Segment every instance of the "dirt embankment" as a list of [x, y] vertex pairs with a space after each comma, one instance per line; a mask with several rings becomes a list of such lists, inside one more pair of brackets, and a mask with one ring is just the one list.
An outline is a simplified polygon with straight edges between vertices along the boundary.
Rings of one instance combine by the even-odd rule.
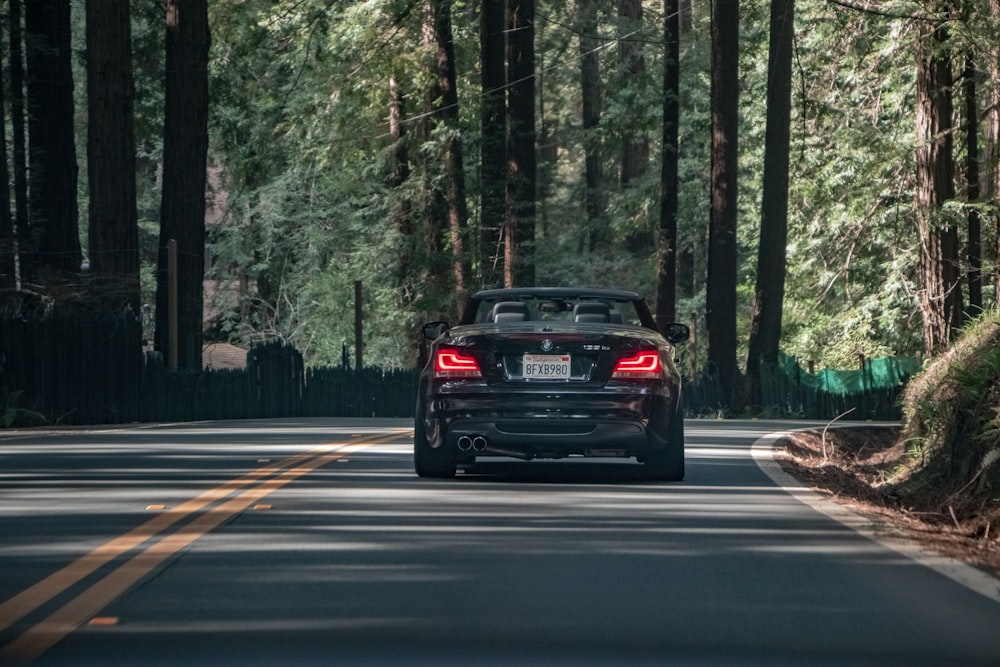
[[1000, 576], [1000, 497], [1000, 493], [981, 493], [983, 488], [1000, 489], [988, 479], [962, 488], [936, 488], [930, 485], [897, 484], [893, 482], [894, 477], [915, 454], [903, 440], [899, 429], [873, 426], [834, 428], [822, 431], [796, 433], [779, 444], [779, 462], [785, 470], [804, 484], [863, 514], [873, 516], [935, 550]]

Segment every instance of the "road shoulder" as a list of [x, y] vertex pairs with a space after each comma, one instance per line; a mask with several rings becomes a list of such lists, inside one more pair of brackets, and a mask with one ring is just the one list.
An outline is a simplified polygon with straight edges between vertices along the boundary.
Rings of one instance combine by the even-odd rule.
[[778, 448], [782, 440], [790, 436], [792, 431], [770, 433], [758, 439], [752, 446], [752, 455], [759, 468], [773, 481], [796, 499], [864, 536], [941, 574], [982, 595], [1000, 603], [1000, 579], [995, 574], [968, 564], [952, 556], [943, 554], [929, 547], [926, 542], [915, 538], [879, 514], [861, 511], [842, 502], [835, 501], [832, 493], [823, 493], [806, 485], [784, 470], [777, 459]]

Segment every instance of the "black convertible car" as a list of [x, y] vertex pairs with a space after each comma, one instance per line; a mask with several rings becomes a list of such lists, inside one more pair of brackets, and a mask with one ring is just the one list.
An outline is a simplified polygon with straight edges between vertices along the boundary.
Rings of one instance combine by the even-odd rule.
[[515, 288], [480, 291], [472, 296], [459, 323], [451, 328], [445, 321], [425, 324], [422, 333], [431, 340], [428, 360], [420, 375], [414, 433], [414, 461], [417, 474], [424, 477], [452, 477], [460, 465], [472, 464], [477, 457], [500, 456], [524, 459], [578, 457], [636, 457], [657, 480], [678, 481], [684, 477], [684, 439], [680, 376], [675, 365], [674, 345], [688, 339], [688, 326], [672, 323], [659, 332], [648, 306], [638, 294], [621, 290], [569, 288]]

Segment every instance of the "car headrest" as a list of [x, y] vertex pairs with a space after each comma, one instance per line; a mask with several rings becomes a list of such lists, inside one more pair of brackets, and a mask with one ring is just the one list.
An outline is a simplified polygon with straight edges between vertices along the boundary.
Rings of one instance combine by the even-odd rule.
[[608, 323], [610, 320], [610, 309], [608, 305], [600, 302], [581, 302], [574, 307], [574, 321], [579, 322], [589, 322]]
[[530, 318], [527, 304], [519, 301], [511, 301], [509, 302], [499, 302], [494, 305], [492, 310], [491, 319], [494, 322], [515, 322], [526, 321]]

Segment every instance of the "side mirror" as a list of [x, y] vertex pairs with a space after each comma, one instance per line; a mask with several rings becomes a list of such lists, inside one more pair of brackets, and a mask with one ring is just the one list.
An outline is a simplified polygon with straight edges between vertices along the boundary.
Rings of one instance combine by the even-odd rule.
[[688, 341], [690, 336], [690, 330], [688, 326], [681, 323], [672, 322], [665, 325], [663, 335], [670, 343], [674, 345]]
[[448, 323], [443, 321], [435, 321], [423, 325], [422, 330], [424, 337], [430, 340], [434, 340], [450, 329]]

